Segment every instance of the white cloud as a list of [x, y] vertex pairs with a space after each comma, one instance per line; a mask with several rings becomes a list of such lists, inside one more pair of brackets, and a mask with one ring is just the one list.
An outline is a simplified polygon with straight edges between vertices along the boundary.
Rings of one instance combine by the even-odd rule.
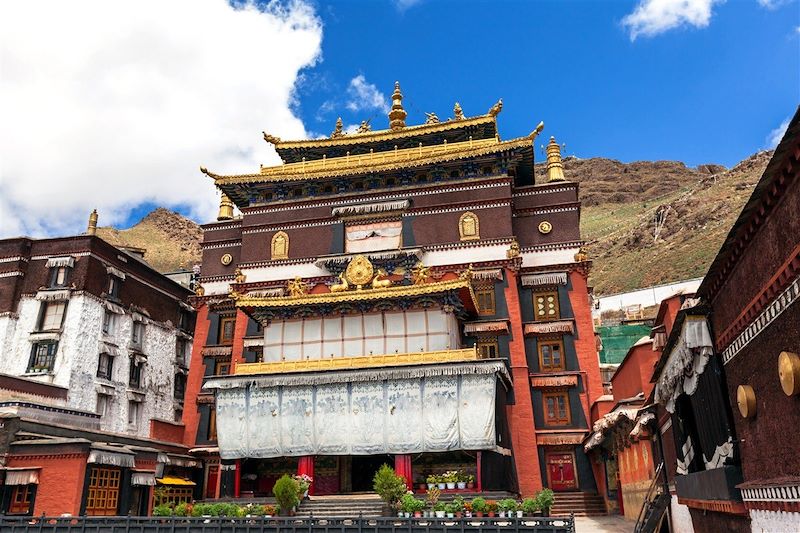
[[711, 18], [713, 5], [722, 3], [726, 0], [641, 0], [632, 13], [625, 16], [622, 21], [623, 26], [627, 27], [632, 41], [639, 36], [654, 36], [675, 28], [688, 25], [700, 28], [707, 27]]
[[790, 2], [792, 0], [757, 0], [758, 4], [762, 7], [771, 10], [777, 9], [777, 8]]
[[409, 8], [421, 3], [422, 0], [394, 0], [394, 3], [397, 10], [402, 12]]
[[355, 112], [367, 110], [379, 110], [388, 113], [389, 109], [386, 96], [378, 90], [375, 85], [367, 82], [364, 75], [362, 74], [351, 79], [347, 89], [348, 99], [346, 106], [349, 110]]
[[167, 206], [186, 206], [199, 221], [211, 220], [218, 201], [210, 180], [197, 171], [201, 164], [219, 173], [257, 171], [258, 164], [278, 161], [273, 149], [261, 140], [261, 130], [289, 138], [302, 138], [307, 131], [291, 109], [299, 71], [319, 60], [323, 27], [312, 8], [299, 1], [255, 7], [251, 4], [232, 6], [225, 0], [147, 0], [125, 3], [100, 0], [75, 2], [18, 0], [0, 3], [0, 55], [3, 67], [0, 94], [0, 236], [68, 234], [84, 230], [88, 211], [97, 206], [101, 225], [123, 221], [131, 208], [145, 201]]
[[771, 131], [768, 135], [766, 139], [767, 147], [770, 149], [774, 149], [779, 143], [783, 137], [790, 123], [791, 117], [787, 117], [779, 126]]

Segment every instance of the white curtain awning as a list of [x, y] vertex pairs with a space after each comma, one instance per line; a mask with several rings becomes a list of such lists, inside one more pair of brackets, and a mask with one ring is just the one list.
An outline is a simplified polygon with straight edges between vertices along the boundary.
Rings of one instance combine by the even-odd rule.
[[527, 334], [537, 335], [553, 333], [561, 333], [574, 334], [574, 326], [572, 320], [562, 320], [558, 321], [533, 323], [528, 323], [524, 324], [524, 333]]
[[674, 413], [676, 400], [683, 393], [691, 396], [696, 391], [699, 377], [705, 369], [710, 356], [713, 352], [713, 342], [704, 316], [686, 316], [682, 326], [681, 333], [670, 352], [655, 387], [654, 397], [657, 403], [663, 404], [669, 413]]
[[126, 277], [126, 274], [122, 271], [112, 266], [107, 266], [106, 270], [108, 274], [112, 275], [124, 281]]
[[42, 290], [37, 292], [35, 299], [41, 301], [64, 301], [69, 300], [71, 294], [71, 290], [67, 289], [61, 290]]
[[491, 332], [508, 334], [508, 325], [507, 321], [503, 320], [501, 321], [487, 321], [467, 323], [464, 326], [464, 333], [467, 335], [474, 333], [480, 333]]
[[386, 212], [404, 210], [410, 206], [410, 200], [400, 200], [396, 201], [369, 203], [332, 207], [332, 216], [337, 217], [362, 214], [382, 213]]
[[117, 314], [124, 314], [125, 312], [124, 308], [107, 300], [104, 303], [106, 309], [111, 312]]
[[72, 268], [74, 265], [74, 257], [70, 256], [65, 256], [61, 257], [52, 257], [47, 259], [46, 268], [63, 267], [67, 267]]
[[501, 269], [482, 269], [473, 271], [472, 278], [476, 280], [502, 280], [503, 277]]
[[155, 472], [133, 472], [131, 478], [131, 485], [138, 486], [155, 486]]
[[5, 475], [5, 485], [20, 485], [39, 484], [39, 471], [40, 467], [35, 468], [17, 469], [7, 469]]
[[211, 347], [203, 348], [201, 352], [201, 356], [226, 356], [232, 354], [232, 346], [215, 346]]
[[547, 272], [549, 273], [530, 274], [522, 276], [522, 285], [526, 286], [563, 285], [567, 284], [567, 272]]
[[112, 344], [104, 342], [101, 342], [101, 346], [100, 353], [105, 353], [112, 356], [119, 356], [119, 351], [118, 347]]
[[114, 466], [126, 468], [135, 468], [134, 453], [123, 453], [112, 451], [94, 449], [90, 451], [87, 463], [111, 465]]
[[243, 347], [247, 348], [252, 347], [259, 347], [263, 348], [265, 342], [263, 338], [244, 338], [243, 341]]

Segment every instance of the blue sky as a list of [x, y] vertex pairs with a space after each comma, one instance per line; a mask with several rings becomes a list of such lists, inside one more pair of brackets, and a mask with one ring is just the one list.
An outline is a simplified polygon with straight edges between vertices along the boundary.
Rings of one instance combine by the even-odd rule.
[[514, 1], [374, 0], [323, 2], [319, 0], [181, 0], [122, 3], [93, 0], [69, 3], [58, 0], [10, 0], [0, 3], [0, 55], [4, 61], [0, 89], [0, 237], [63, 235], [83, 231], [89, 211], [98, 208], [101, 225], [130, 226], [155, 206], [170, 207], [202, 223], [214, 219], [219, 194], [197, 168], [202, 165], [220, 174], [254, 172], [260, 164], [278, 164], [277, 154], [261, 138], [262, 129], [288, 140], [330, 134], [339, 115], [349, 127], [369, 118], [374, 128], [387, 128], [386, 112], [395, 79], [402, 84], [409, 124], [423, 123], [427, 111], [446, 120], [458, 100], [467, 116], [483, 114], [501, 97], [505, 105], [498, 121], [502, 138], [526, 135], [543, 119], [546, 128], [537, 145], [553, 134], [570, 155], [635, 160], [681, 160], [692, 166], [709, 162], [731, 166], [756, 151], [773, 146], [800, 101], [800, 2], [796, 0], [674, 0]]

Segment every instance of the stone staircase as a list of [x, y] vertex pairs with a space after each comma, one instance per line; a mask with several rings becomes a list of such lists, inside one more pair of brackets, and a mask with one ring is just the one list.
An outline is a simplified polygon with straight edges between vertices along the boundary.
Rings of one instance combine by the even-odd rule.
[[311, 496], [308, 500], [302, 501], [295, 515], [302, 517], [312, 516], [321, 518], [344, 517], [356, 517], [361, 516], [370, 518], [383, 516], [386, 509], [382, 500], [375, 494], [348, 494], [342, 495]]
[[559, 492], [555, 493], [555, 502], [550, 512], [551, 516], [567, 516], [572, 513], [576, 516], [602, 516], [607, 514], [605, 504], [603, 498], [597, 494], [576, 491], [574, 492]]

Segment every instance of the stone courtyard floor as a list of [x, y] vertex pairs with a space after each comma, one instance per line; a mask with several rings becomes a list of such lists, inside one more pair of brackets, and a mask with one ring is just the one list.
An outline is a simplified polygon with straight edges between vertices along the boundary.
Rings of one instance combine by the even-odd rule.
[[576, 533], [631, 533], [634, 528], [634, 522], [625, 519], [621, 516], [614, 516], [584, 517], [575, 517]]

